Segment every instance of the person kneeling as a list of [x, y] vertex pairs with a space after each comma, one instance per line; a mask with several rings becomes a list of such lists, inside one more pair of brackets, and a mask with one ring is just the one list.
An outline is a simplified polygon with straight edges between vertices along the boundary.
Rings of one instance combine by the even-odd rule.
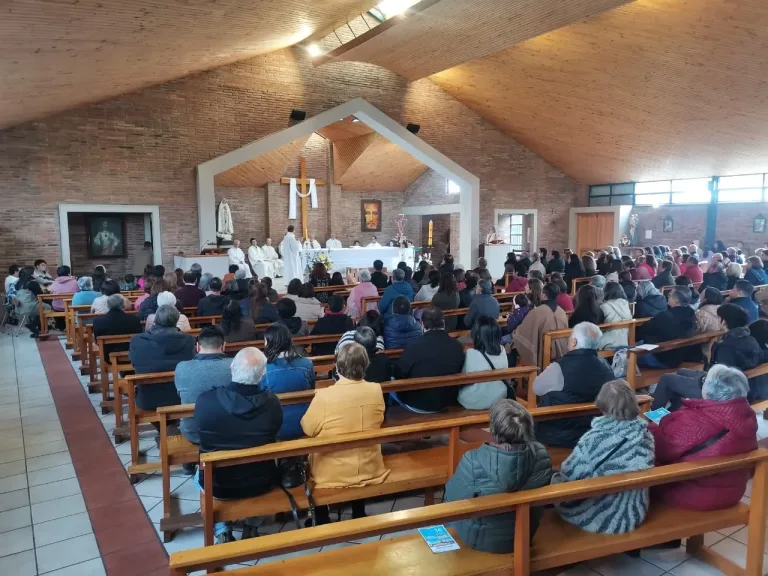
[[[503, 399], [496, 402], [490, 409], [490, 431], [492, 441], [464, 454], [455, 472], [445, 487], [445, 501], [449, 502], [502, 493], [509, 493], [542, 487], [549, 484], [553, 473], [551, 461], [545, 446], [535, 441], [532, 417], [523, 406], [512, 400]], [[514, 547], [515, 531], [515, 512], [472, 518], [453, 523], [462, 541], [473, 549], [493, 553], [511, 553]], [[544, 509], [540, 507], [531, 509], [530, 525], [531, 539], [535, 534]]]
[[[340, 350], [337, 356], [336, 369], [340, 377], [339, 381], [329, 387], [317, 390], [310, 405], [301, 421], [301, 427], [308, 437], [332, 437], [337, 435], [379, 429], [384, 419], [385, 404], [380, 384], [367, 382], [364, 378], [369, 361], [365, 348], [357, 343], [349, 343]], [[310, 456], [310, 467], [315, 489], [360, 487], [384, 483], [390, 472], [384, 465], [380, 444], [314, 455]], [[326, 524], [330, 522], [328, 506], [316, 507], [316, 524]], [[364, 500], [352, 501], [352, 518], [365, 517]]]
[[[568, 482], [650, 469], [654, 464], [654, 441], [647, 424], [641, 417], [635, 394], [626, 381], [614, 380], [605, 384], [596, 398], [596, 405], [604, 415], [593, 419], [590, 431], [582, 436], [571, 455], [563, 462], [560, 473], [554, 476], [553, 482], [564, 481]], [[564, 520], [588, 532], [608, 534], [619, 534], [632, 531], [642, 524], [648, 511], [649, 501], [648, 489], [639, 489], [557, 504], [557, 509]]]

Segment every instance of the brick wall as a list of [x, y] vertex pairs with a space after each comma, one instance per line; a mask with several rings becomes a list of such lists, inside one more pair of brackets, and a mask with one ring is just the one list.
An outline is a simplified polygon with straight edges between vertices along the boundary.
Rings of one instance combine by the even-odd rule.
[[752, 256], [756, 248], [761, 248], [768, 239], [768, 233], [753, 233], [753, 218], [759, 214], [768, 219], [768, 203], [759, 203], [757, 204], [722, 204], [718, 205], [717, 234], [716, 239], [722, 240], [726, 246], [734, 246], [740, 241], [744, 243], [745, 251]]
[[[566, 245], [568, 207], [585, 205], [586, 187], [570, 179], [426, 79], [411, 83], [377, 66], [353, 62], [334, 63], [315, 68], [301, 49], [287, 49], [66, 112], [43, 120], [0, 131], [0, 195], [3, 199], [3, 221], [0, 225], [0, 267], [15, 261], [28, 262], [39, 256], [55, 264], [60, 258], [57, 203], [159, 204], [164, 262], [170, 266], [173, 253], [199, 250], [194, 166], [289, 126], [290, 109], [303, 109], [310, 116], [360, 96], [400, 123], [415, 122], [422, 126], [419, 137], [477, 176], [481, 183], [481, 232], [491, 223], [494, 207], [539, 207], [540, 242], [548, 246]], [[268, 198], [270, 229], [277, 225], [279, 212]], [[342, 210], [359, 211], [358, 202]], [[321, 218], [312, 225], [322, 229]]]
[[[75, 275], [83, 275], [91, 272], [96, 265], [103, 265], [107, 270], [109, 274], [115, 277], [123, 276], [127, 273], [133, 273], [134, 258], [137, 251], [142, 249], [145, 240], [144, 231], [144, 214], [130, 213], [124, 215], [125, 221], [125, 236], [124, 240], [127, 254], [127, 258], [104, 258], [92, 259], [88, 257], [87, 244], [87, 231], [86, 227], [87, 213], [68, 213], [68, 219], [72, 270]], [[48, 266], [52, 268], [52, 274], [55, 270], [55, 266]]]
[[429, 169], [423, 174], [405, 190], [404, 206], [419, 206], [439, 204], [456, 204], [460, 202], [460, 195], [450, 195], [446, 194], [446, 178], [433, 170]]
[[[450, 245], [452, 233], [451, 226], [452, 221], [451, 214], [436, 214], [421, 216], [421, 237], [423, 244], [424, 251], [430, 253], [433, 264], [437, 265], [442, 259], [444, 255], [451, 247]], [[430, 219], [433, 223], [432, 248], [427, 247], [428, 239], [428, 227]]]
[[[235, 232], [233, 239], [241, 239], [241, 249], [247, 250], [251, 237], [256, 237], [260, 245], [264, 243], [268, 231], [267, 190], [259, 187], [249, 188], [216, 186], [215, 191], [216, 207], [217, 211], [221, 201], [226, 197], [232, 217], [233, 228]], [[216, 242], [215, 238], [202, 240], [201, 244], [206, 241]]]
[[[704, 240], [706, 230], [707, 210], [707, 205], [691, 205], [689, 206], [664, 206], [656, 208], [641, 206], [635, 207], [634, 211], [639, 215], [640, 219], [638, 228], [641, 245], [657, 245], [661, 244], [676, 248], [684, 245], [688, 246], [694, 240], [701, 244]], [[663, 221], [669, 215], [674, 221], [674, 227], [671, 233], [663, 232]], [[652, 237], [649, 241], [645, 239], [645, 230], [652, 230]]]

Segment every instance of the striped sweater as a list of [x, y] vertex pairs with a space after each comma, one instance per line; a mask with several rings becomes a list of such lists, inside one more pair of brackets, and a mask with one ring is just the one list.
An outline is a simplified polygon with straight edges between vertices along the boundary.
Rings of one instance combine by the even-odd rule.
[[[640, 419], [621, 421], [604, 416], [593, 419], [590, 430], [583, 435], [575, 449], [561, 467], [561, 473], [565, 481], [573, 481], [596, 477], [600, 477], [648, 469], [654, 466], [654, 442], [646, 422]], [[589, 532], [615, 534], [630, 532], [639, 526], [644, 521], [649, 505], [648, 489], [627, 491], [579, 501], [561, 503], [557, 507], [563, 519]]]

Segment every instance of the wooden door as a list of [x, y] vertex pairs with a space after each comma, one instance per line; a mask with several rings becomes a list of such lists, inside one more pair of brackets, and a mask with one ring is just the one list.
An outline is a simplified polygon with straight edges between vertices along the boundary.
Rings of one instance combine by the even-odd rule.
[[613, 244], [614, 222], [615, 213], [611, 212], [604, 213], [581, 213], [577, 214], [577, 244], [576, 249], [578, 254], [582, 255], [587, 251], [592, 251], [601, 249]]

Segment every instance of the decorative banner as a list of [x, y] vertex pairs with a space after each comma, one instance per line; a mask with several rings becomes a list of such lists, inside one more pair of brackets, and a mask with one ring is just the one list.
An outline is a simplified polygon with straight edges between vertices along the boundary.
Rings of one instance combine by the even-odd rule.
[[289, 213], [288, 220], [294, 220], [297, 218], [296, 213], [296, 197], [306, 198], [310, 195], [311, 207], [316, 209], [318, 207], [317, 194], [315, 179], [309, 179], [309, 192], [303, 195], [298, 191], [297, 186], [296, 178], [290, 178], [289, 189]]

